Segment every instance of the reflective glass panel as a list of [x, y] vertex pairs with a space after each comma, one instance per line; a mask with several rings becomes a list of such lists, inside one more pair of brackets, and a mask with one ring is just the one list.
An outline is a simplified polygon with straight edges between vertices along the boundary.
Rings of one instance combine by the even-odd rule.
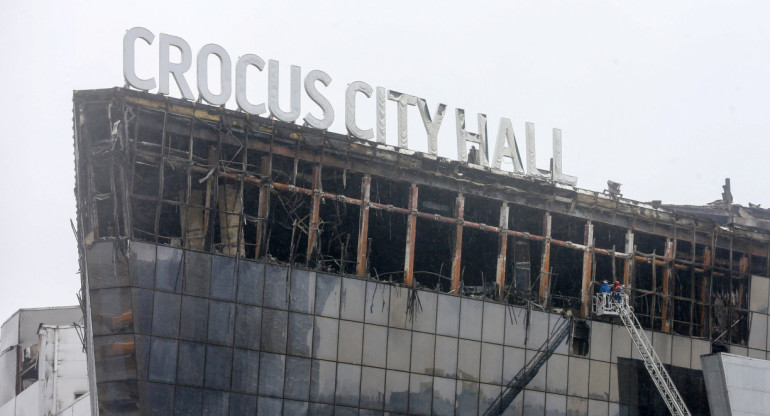
[[265, 306], [282, 309], [287, 309], [288, 305], [287, 288], [288, 290], [287, 273], [287, 269], [277, 265], [271, 264], [267, 264], [265, 267], [265, 278], [264, 297], [263, 302]]
[[289, 322], [287, 348], [288, 354], [306, 357], [310, 357], [312, 350], [313, 324], [314, 319], [312, 315], [308, 315], [297, 313], [289, 313]]
[[507, 383], [525, 366], [525, 350], [520, 348], [510, 347], [504, 347], [503, 376], [503, 383]]
[[199, 389], [177, 386], [175, 394], [175, 415], [179, 416], [196, 415], [202, 415], [202, 408], [203, 390]]
[[147, 380], [149, 368], [149, 361], [151, 340], [150, 336], [134, 335], [135, 342], [137, 375], [139, 380]]
[[183, 364], [177, 367], [177, 384], [199, 387], [203, 387], [204, 371], [206, 361], [205, 359], [206, 345], [201, 343], [195, 343], [179, 341], [179, 363]]
[[604, 401], [593, 400], [589, 400], [588, 407], [588, 416], [608, 416], [608, 402]]
[[168, 415], [173, 413], [174, 403], [174, 386], [166, 384], [156, 383], [139, 382], [138, 387], [140, 408], [144, 414]]
[[609, 363], [591, 360], [590, 365], [589, 394], [589, 398], [601, 400], [609, 400], [609, 373], [610, 367]]
[[567, 396], [556, 394], [546, 394], [546, 416], [560, 416], [566, 414], [566, 402]]
[[750, 303], [750, 309], [753, 311], [768, 314], [768, 293], [770, 290], [770, 280], [767, 278], [759, 276], [752, 276], [751, 280]]
[[130, 247], [130, 272], [132, 285], [144, 288], [153, 289], [154, 287], [155, 273], [156, 245], [132, 241]]
[[526, 336], [527, 313], [526, 309], [510, 306], [506, 306], [505, 317], [505, 345], [519, 347], [524, 347]]
[[460, 298], [455, 296], [439, 294], [437, 304], [437, 324], [436, 332], [439, 334], [454, 337], [458, 337], [460, 304]]
[[624, 326], [618, 325], [612, 325], [612, 350], [611, 361], [615, 363], [618, 361], [618, 357], [625, 358], [631, 358], [631, 350], [633, 347], [631, 338]]
[[568, 394], [571, 396], [588, 397], [588, 384], [585, 380], [589, 380], [589, 360], [573, 357], [569, 357], [568, 384]]
[[386, 362], [387, 332], [387, 328], [381, 326], [364, 324], [364, 331], [363, 364], [378, 367], [385, 367]]
[[530, 315], [530, 319], [529, 332], [526, 345], [527, 349], [539, 350], [548, 338], [549, 332], [548, 314], [543, 312], [536, 311], [532, 311]]
[[232, 345], [233, 341], [235, 321], [235, 303], [216, 301], [212, 300], [209, 304], [208, 337], [208, 342], [226, 345]]
[[482, 343], [481, 352], [481, 357], [480, 380], [482, 383], [501, 384], [503, 356], [503, 349], [502, 345]]
[[112, 336], [100, 336], [94, 337], [94, 352], [97, 378], [100, 382], [133, 379], [136, 377], [136, 355], [133, 335], [114, 335]]
[[594, 321], [590, 323], [591, 329], [590, 358], [594, 360], [610, 361], [612, 328], [610, 324]]
[[204, 390], [203, 405], [203, 415], [226, 415], [229, 409], [229, 393], [227, 392], [210, 390]]
[[[413, 372], [433, 375], [434, 369], [435, 335], [417, 332], [412, 332], [412, 338], [411, 361], [411, 371]], [[455, 357], [442, 357], [442, 359], [452, 359]]]
[[358, 409], [353, 408], [349, 407], [339, 406], [335, 406], [334, 411], [335, 416], [359, 416], [359, 414]]
[[366, 281], [350, 278], [343, 278], [340, 299], [340, 317], [343, 319], [357, 321], [363, 321], [364, 317], [364, 305], [366, 297]]
[[685, 368], [690, 368], [691, 338], [680, 336], [673, 336], [672, 355], [672, 365], [673, 365]]
[[354, 364], [361, 364], [363, 335], [363, 323], [357, 322], [345, 321], [343, 320], [339, 322], [339, 334], [338, 359], [339, 361]]
[[[549, 334], [555, 334], [562, 325], [562, 324], [570, 326], [571, 322], [564, 322], [568, 319], [556, 314], [549, 314]], [[570, 349], [569, 336], [560, 344], [554, 352], [556, 354], [568, 354]], [[608, 338], [607, 342], [611, 341]]]
[[433, 384], [433, 379], [431, 376], [416, 374], [410, 374], [409, 401], [409, 414], [414, 415], [430, 415], [431, 411]]
[[766, 350], [767, 330], [768, 322], [767, 315], [756, 313], [751, 313], [751, 321], [748, 345], [751, 348]]
[[476, 414], [478, 410], [479, 392], [479, 384], [476, 382], [458, 380], [456, 387], [456, 414], [463, 415], [471, 415]]
[[313, 357], [319, 359], [336, 360], [338, 336], [338, 320], [333, 318], [315, 317], [313, 337]]
[[285, 397], [293, 399], [306, 401], [308, 398], [310, 385], [311, 369], [311, 360], [307, 358], [288, 356], [286, 358], [285, 386], [284, 393]]
[[545, 393], [543, 392], [528, 390], [523, 390], [523, 415], [543, 415], [545, 408]]
[[358, 406], [359, 400], [359, 388], [361, 380], [361, 367], [356, 365], [346, 364], [339, 363], [337, 367], [336, 403], [338, 404], [350, 406]]
[[360, 394], [360, 403], [361, 407], [376, 409], [381, 409], [383, 405], [384, 394], [385, 370], [378, 368], [366, 367], [362, 367]]
[[283, 415], [286, 416], [301, 415], [312, 414], [316, 414], [315, 412], [309, 413], [308, 402], [302, 402], [289, 400], [285, 400], [283, 404]]
[[658, 355], [663, 364], [670, 364], [671, 360], [672, 335], [659, 332], [655, 332], [652, 339], [653, 347]]
[[148, 380], [172, 383], [175, 382], [177, 355], [177, 341], [160, 338], [152, 338], [151, 344]]
[[217, 299], [231, 301], [235, 300], [236, 263], [236, 259], [232, 257], [217, 255], [213, 257], [212, 266], [211, 289], [211, 297]]
[[335, 390], [336, 368], [336, 363], [330, 361], [312, 360], [311, 368], [310, 389], [310, 400], [315, 402], [328, 403], [333, 403]]
[[385, 388], [385, 410], [407, 413], [408, 408], [408, 399], [409, 373], [397, 371], [389, 370], [386, 373]]
[[111, 287], [126, 286], [127, 282], [118, 282], [116, 275], [114, 254], [115, 255], [114, 247], [112, 242], [96, 242], [87, 248], [88, 276], [90, 289], [95, 289]]
[[695, 370], [700, 370], [702, 369], [700, 356], [710, 354], [711, 350], [710, 342], [708, 340], [692, 339], [691, 368]]
[[459, 341], [458, 358], [458, 377], [465, 380], [478, 381], [479, 379], [480, 357], [481, 343], [479, 342], [460, 339]]
[[475, 340], [481, 340], [482, 321], [483, 305], [482, 301], [466, 298], [462, 298], [461, 302], [460, 325], [460, 337]]
[[407, 313], [409, 299], [411, 290], [409, 288], [398, 286], [394, 286], [391, 291], [389, 311], [390, 316], [389, 319], [389, 326], [397, 328], [411, 328], [412, 321], [411, 320]]
[[610, 385], [609, 389], [610, 395], [609, 394], [610, 399], [609, 400], [613, 402], [619, 402], [619, 393], [618, 388], [619, 390], [618, 377], [618, 364], [610, 364]]
[[[546, 377], [546, 371], [541, 370], [537, 374], [530, 382], [527, 386], [528, 389], [536, 390], [541, 391], [545, 391]], [[526, 350], [526, 359], [529, 363], [536, 355], [537, 351], [530, 350]]]
[[110, 411], [117, 409], [128, 414], [138, 414], [139, 410], [137, 406], [138, 390], [136, 381], [123, 381], [121, 382], [100, 382], [97, 384], [99, 407], [100, 414], [106, 414]]
[[258, 351], [240, 349], [236, 348], [233, 352], [232, 391], [244, 393], [253, 394], [257, 394], [258, 377], [258, 373], [260, 357]]
[[226, 390], [230, 390], [231, 380], [232, 365], [233, 355], [233, 349], [228, 347], [219, 346], [208, 344], [206, 354], [206, 362], [205, 387]]
[[567, 394], [568, 371], [568, 357], [566, 356], [553, 354], [546, 363], [547, 367], [546, 390], [552, 393]]
[[315, 314], [330, 317], [339, 317], [341, 277], [337, 276], [320, 273], [316, 273], [316, 280]]
[[208, 299], [189, 296], [182, 296], [181, 311], [181, 320], [180, 337], [185, 340], [198, 341], [202, 342], [206, 340], [206, 332], [208, 328]]
[[454, 414], [456, 387], [456, 380], [451, 378], [435, 377], [433, 385], [433, 406], [432, 410], [435, 415], [446, 416], [453, 416]]
[[411, 340], [411, 331], [393, 328], [388, 329], [387, 367], [390, 369], [394, 369], [404, 371], [409, 371], [409, 367]]
[[238, 303], [257, 305], [261, 305], [263, 300], [264, 280], [264, 271], [265, 267], [263, 263], [243, 260], [240, 260], [238, 267], [238, 276], [237, 299]]
[[205, 253], [193, 251], [186, 251], [184, 257], [185, 270], [184, 287], [183, 292], [186, 294], [204, 297], [208, 297], [210, 292], [211, 268], [211, 255]]
[[130, 289], [126, 288], [110, 288], [110, 289], [90, 290], [91, 300], [93, 329], [95, 335], [104, 335], [133, 332], [133, 315], [131, 311], [131, 302]]
[[422, 291], [417, 291], [419, 302], [414, 311], [413, 328], [414, 330], [423, 332], [434, 333], [436, 327], [437, 293]]
[[266, 353], [260, 353], [259, 378], [259, 384], [258, 391], [259, 395], [265, 395], [279, 397], [283, 396], [285, 360], [285, 355]]
[[390, 285], [382, 284], [376, 282], [368, 281], [366, 288], [365, 317], [366, 322], [383, 325], [387, 325], [389, 316], [389, 305]]
[[288, 312], [280, 310], [263, 308], [262, 315], [261, 346], [261, 350], [266, 351], [280, 353], [285, 353], [286, 349], [287, 330], [288, 322]]
[[503, 305], [490, 302], [484, 302], [483, 316], [482, 335], [483, 341], [493, 343], [502, 344], [504, 339], [504, 330], [505, 306]]
[[[308, 414], [315, 416], [332, 416], [334, 413], [334, 409], [332, 405], [329, 405], [317, 403], [308, 403]], [[286, 414], [283, 416], [290, 416], [290, 414]]]
[[256, 413], [256, 406], [257, 400], [256, 396], [252, 396], [248, 395], [230, 393], [230, 416], [245, 415], [252, 415]]
[[457, 374], [458, 339], [453, 337], [436, 336], [435, 363], [435, 375], [445, 377], [456, 378]]
[[154, 295], [153, 320], [152, 328], [153, 335], [162, 336], [172, 338], [177, 338], [179, 334], [181, 301], [181, 295], [156, 291]]
[[131, 291], [132, 295], [134, 331], [141, 334], [151, 334], [153, 303], [153, 291], [151, 290], [133, 288]]
[[588, 400], [580, 398], [568, 396], [567, 401], [567, 415], [572, 416], [587, 416]]
[[290, 307], [292, 311], [307, 313], [313, 313], [314, 307], [316, 276], [315, 272], [311, 272], [303, 269], [292, 269], [291, 274]]
[[501, 394], [502, 390], [500, 385], [485, 384], [481, 383], [479, 387], [479, 413], [481, 414], [491, 407], [494, 402]]
[[282, 407], [283, 401], [280, 399], [268, 397], [263, 397], [259, 396], [257, 403], [257, 415], [280, 415], [282, 411]]
[[236, 308], [236, 314], [235, 337], [234, 346], [239, 347], [253, 349], [260, 349], [260, 341], [262, 314], [262, 308], [256, 306], [242, 305], [238, 304]]
[[181, 292], [182, 286], [182, 256], [183, 250], [165, 246], [157, 246], [157, 261], [156, 270], [155, 289], [173, 292]]

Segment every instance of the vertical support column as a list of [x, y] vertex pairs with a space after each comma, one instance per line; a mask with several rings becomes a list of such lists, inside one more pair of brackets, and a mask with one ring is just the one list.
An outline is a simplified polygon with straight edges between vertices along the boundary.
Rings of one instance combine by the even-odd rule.
[[308, 236], [308, 244], [306, 254], [306, 265], [310, 266], [315, 261], [316, 244], [319, 232], [319, 216], [321, 193], [321, 165], [317, 165], [313, 167], [313, 192], [311, 213]]
[[418, 188], [415, 183], [411, 185], [409, 199], [409, 207], [410, 213], [407, 222], [407, 228], [406, 245], [404, 269], [404, 284], [407, 286], [412, 286], [414, 281], [413, 271], [414, 263], [414, 256], [416, 233], [416, 224], [418, 208]]
[[585, 318], [589, 316], [592, 303], [593, 282], [592, 279], [592, 270], [594, 251], [593, 253], [594, 244], [593, 225], [591, 221], [588, 221], [585, 227], [584, 242], [588, 249], [584, 252], [583, 259], [582, 279], [581, 292], [581, 318]]
[[635, 258], [634, 245], [634, 236], [633, 232], [629, 229], [626, 234], [625, 241], [625, 249], [624, 251], [627, 256], [624, 262], [623, 280], [623, 284], [628, 288], [633, 287], [635, 274], [634, 273]]
[[496, 276], [497, 290], [497, 297], [498, 301], [502, 301], [504, 297], [505, 287], [506, 256], [508, 241], [508, 236], [507, 232], [508, 226], [509, 208], [507, 203], [503, 201], [500, 212], [499, 225], [501, 230], [499, 234], [499, 252], [497, 260]]
[[269, 213], [271, 185], [271, 166], [272, 158], [269, 156], [263, 156], [261, 159], [261, 181], [259, 190], [258, 205], [257, 222], [255, 244], [255, 258], [260, 258], [266, 253], [263, 253], [264, 240], [267, 226], [267, 221]]
[[[673, 263], [673, 241], [667, 238], [665, 247], [664, 256], [666, 264], [663, 269], [662, 284], [661, 319], [662, 317], [661, 326], [661, 331], [667, 333], [671, 331], [671, 318], [669, 315], [669, 303], [671, 302], [669, 290], [669, 281], [672, 273]], [[655, 267], [654, 262], [652, 267]]]
[[550, 291], [550, 282], [551, 272], [550, 261], [552, 218], [550, 213], [546, 213], [543, 222], [543, 226], [545, 239], [541, 265], [540, 277], [539, 298], [540, 303], [544, 308], [548, 308]]
[[701, 284], [701, 299], [703, 299], [703, 303], [701, 306], [701, 326], [702, 330], [701, 335], [703, 337], [709, 336], [711, 329], [711, 324], [710, 311], [708, 307], [710, 303], [709, 282], [711, 281], [712, 267], [712, 259], [711, 248], [707, 247], [704, 252], [703, 262], [705, 270], [704, 277]]
[[454, 255], [452, 259], [451, 280], [451, 288], [450, 293], [454, 293], [459, 289], [461, 274], [461, 261], [463, 232], [464, 210], [464, 198], [462, 192], [456, 197], [455, 213], [458, 220], [456, 227], [456, 234]]
[[368, 246], [369, 211], [370, 207], [370, 199], [371, 177], [368, 175], [364, 175], [362, 179], [361, 196], [362, 203], [360, 211], [357, 256], [357, 262], [356, 275], [362, 277], [366, 275], [368, 270], [367, 258]]

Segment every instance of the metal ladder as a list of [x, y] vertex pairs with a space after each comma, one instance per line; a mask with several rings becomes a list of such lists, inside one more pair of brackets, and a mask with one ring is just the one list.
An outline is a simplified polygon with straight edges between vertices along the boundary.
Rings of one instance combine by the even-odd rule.
[[646, 368], [663, 399], [672, 415], [678, 416], [691, 415], [691, 414], [653, 347], [647, 338], [639, 322], [628, 303], [627, 294], [622, 294], [623, 298], [621, 302], [614, 302], [617, 306], [618, 314], [623, 322], [644, 362]]
[[532, 379], [536, 376], [540, 369], [547, 361], [568, 335], [571, 327], [571, 319], [564, 319], [554, 330], [554, 331], [540, 348], [535, 356], [521, 369], [484, 413], [484, 416], [499, 416], [505, 411], [515, 398]]

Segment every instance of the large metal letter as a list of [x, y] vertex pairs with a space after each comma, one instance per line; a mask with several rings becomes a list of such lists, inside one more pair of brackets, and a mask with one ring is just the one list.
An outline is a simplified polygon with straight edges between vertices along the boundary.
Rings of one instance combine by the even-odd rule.
[[381, 87], [377, 87], [376, 92], [376, 114], [377, 136], [377, 142], [385, 144], [386, 142], [386, 113], [387, 93], [387, 89]]
[[134, 27], [126, 32], [123, 41], [123, 73], [126, 84], [143, 91], [147, 91], [156, 88], [156, 83], [154, 78], [144, 79], [139, 78], [135, 72], [135, 40], [140, 39], [144, 40], [150, 46], [154, 40], [154, 35], [147, 29], [140, 27]]
[[345, 116], [346, 128], [349, 134], [360, 139], [368, 140], [374, 138], [373, 130], [371, 129], [363, 130], [358, 127], [355, 120], [356, 103], [355, 98], [356, 92], [361, 92], [367, 97], [371, 97], [373, 90], [371, 86], [361, 81], [356, 81], [348, 85], [345, 95], [345, 106], [346, 112]]
[[304, 83], [305, 90], [308, 97], [320, 107], [324, 115], [323, 119], [315, 118], [309, 111], [304, 118], [305, 122], [311, 127], [323, 130], [327, 129], [332, 125], [334, 118], [334, 110], [331, 104], [326, 97], [321, 94], [317, 89], [315, 85], [315, 81], [320, 81], [323, 85], [328, 87], [332, 80], [328, 74], [319, 70], [313, 70], [307, 74]]
[[388, 99], [397, 102], [397, 115], [399, 135], [398, 143], [398, 147], [408, 149], [408, 135], [407, 110], [409, 105], [417, 105], [417, 98], [414, 96], [390, 90], [388, 93]]
[[501, 118], [500, 121], [496, 143], [494, 158], [492, 162], [492, 167], [496, 169], [500, 169], [504, 157], [508, 157], [512, 159], [515, 173], [524, 173], [522, 163], [515, 136], [513, 130], [511, 120], [507, 118]]
[[436, 155], [438, 154], [437, 143], [438, 132], [444, 117], [446, 108], [446, 105], [439, 103], [434, 117], [432, 118], [427, 104], [425, 100], [421, 98], [417, 98], [417, 103], [427, 135], [428, 143], [428, 149], [430, 154]]
[[[184, 40], [178, 37], [161, 33], [159, 37], [160, 44], [159, 75], [160, 79], [158, 93], [168, 95], [170, 90], [169, 85], [169, 76], [173, 75], [174, 79], [184, 98], [190, 100], [194, 100], [195, 98], [185, 78], [184, 73], [190, 69], [192, 61], [192, 53], [189, 44]], [[170, 46], [178, 49], [181, 53], [180, 62], [174, 63], [170, 63]]]
[[[213, 105], [220, 106], [226, 104], [231, 95], [232, 88], [231, 61], [229, 55], [224, 48], [215, 44], [206, 44], [199, 52], [197, 58], [197, 83], [198, 91], [202, 99]], [[220, 62], [220, 87], [221, 89], [219, 94], [215, 94], [208, 88], [208, 57], [212, 54], [218, 58]]]
[[279, 62], [275, 60], [268, 60], [268, 107], [271, 115], [280, 121], [292, 123], [298, 119], [300, 115], [301, 85], [301, 69], [299, 66], [291, 65], [290, 70], [290, 111], [286, 112], [280, 109], [279, 100]]
[[480, 147], [479, 151], [480, 159], [481, 166], [488, 166], [488, 156], [487, 129], [486, 114], [478, 113], [478, 133], [471, 133], [465, 130], [465, 114], [464, 110], [458, 108], [456, 111], [456, 123], [458, 154], [458, 159], [462, 162], [468, 162], [467, 153], [467, 141], [478, 143]]
[[565, 174], [562, 173], [562, 141], [561, 130], [554, 128], [553, 131], [553, 158], [552, 179], [553, 181], [573, 186], [577, 184], [577, 177]]
[[236, 102], [240, 110], [242, 110], [253, 115], [260, 115], [266, 112], [266, 107], [264, 103], [256, 105], [249, 102], [247, 98], [247, 85], [246, 81], [247, 69], [249, 65], [256, 67], [259, 71], [263, 70], [265, 63], [263, 59], [256, 55], [248, 54], [240, 57], [236, 65]]
[[535, 130], [534, 123], [528, 122], [524, 125], [526, 125], [526, 134], [527, 156], [527, 175], [535, 177], [541, 177], [543, 176], [537, 168], [536, 163], [536, 151]]

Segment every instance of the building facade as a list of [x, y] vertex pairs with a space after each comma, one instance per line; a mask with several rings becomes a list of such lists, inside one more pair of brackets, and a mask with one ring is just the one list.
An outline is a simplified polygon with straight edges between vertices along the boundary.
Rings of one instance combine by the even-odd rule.
[[74, 113], [79, 232], [84, 296], [92, 405], [104, 414], [483, 414], [523, 365], [539, 352], [561, 320], [571, 319], [571, 334], [504, 414], [547, 415], [653, 414], [666, 410], [620, 322], [591, 316], [591, 297], [601, 279], [619, 280], [629, 287], [634, 309], [694, 415], [709, 413], [699, 356], [719, 351], [766, 359], [768, 347], [770, 212], [731, 204], [728, 187], [722, 199], [707, 207], [671, 206], [626, 200], [614, 192], [592, 192], [540, 178], [532, 178], [195, 103], [121, 89], [76, 92]]

